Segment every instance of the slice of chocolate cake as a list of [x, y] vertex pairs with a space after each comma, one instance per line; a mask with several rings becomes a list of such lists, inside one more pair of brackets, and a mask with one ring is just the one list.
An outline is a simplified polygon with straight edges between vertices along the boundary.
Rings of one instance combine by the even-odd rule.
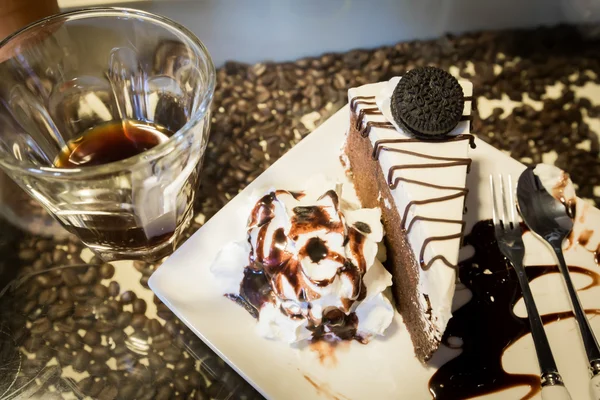
[[463, 215], [466, 194], [465, 181], [471, 161], [468, 157], [469, 144], [474, 147], [473, 136], [469, 134], [472, 91], [472, 85], [464, 80], [460, 82], [444, 71], [430, 66], [409, 71], [401, 78], [394, 78], [389, 81], [366, 85], [349, 90], [350, 122], [342, 159], [353, 179], [359, 197], [364, 207], [381, 207], [388, 252], [388, 267], [393, 276], [393, 290], [397, 307], [411, 336], [417, 357], [425, 363], [438, 348], [451, 313], [452, 300], [454, 293], [459, 249], [464, 228]]

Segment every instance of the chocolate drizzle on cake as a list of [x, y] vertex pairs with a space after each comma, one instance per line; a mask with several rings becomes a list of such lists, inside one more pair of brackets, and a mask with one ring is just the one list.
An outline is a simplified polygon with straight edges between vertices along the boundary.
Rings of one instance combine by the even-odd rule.
[[[451, 194], [427, 199], [409, 201], [403, 213], [401, 223], [407, 234], [417, 221], [461, 223], [461, 229], [458, 233], [449, 235], [426, 238], [422, 244], [418, 260], [422, 269], [427, 270], [438, 260], [450, 267], [456, 267], [442, 255], [433, 256], [428, 262], [424, 260], [426, 247], [430, 242], [438, 241], [460, 239], [463, 233], [464, 225], [461, 221], [438, 220], [419, 215], [414, 217], [407, 226], [408, 215], [413, 206], [447, 201], [466, 196], [469, 191], [465, 188], [436, 185], [425, 182], [394, 176], [397, 171], [409, 169], [430, 169], [466, 166], [469, 173], [472, 160], [468, 158], [442, 157], [390, 146], [396, 144], [406, 144], [424, 142], [419, 138], [400, 138], [396, 139], [385, 139], [374, 141], [372, 159], [378, 161], [383, 151], [394, 152], [438, 162], [413, 163], [393, 165], [387, 172], [387, 178], [388, 184], [392, 190], [397, 189], [400, 182], [404, 182], [442, 190], [455, 191]], [[383, 115], [375, 105], [375, 96], [356, 96], [350, 100], [350, 108], [356, 115], [356, 128], [363, 138], [367, 138], [372, 128], [378, 128], [395, 130], [394, 125], [388, 121], [366, 121], [366, 115]], [[471, 148], [475, 148], [474, 135], [468, 134], [461, 134], [454, 136], [432, 137], [432, 146], [436, 142], [448, 142], [468, 140]], [[468, 116], [459, 120], [469, 120]], [[472, 100], [471, 96], [464, 100]], [[359, 109], [359, 105], [367, 107]]]
[[[443, 337], [443, 342], [450, 347], [457, 347], [450, 344], [451, 338], [462, 338], [462, 353], [439, 368], [429, 382], [429, 389], [434, 398], [439, 400], [477, 397], [514, 387], [523, 386], [530, 388], [523, 399], [530, 399], [541, 390], [539, 375], [507, 373], [502, 366], [502, 356], [508, 347], [530, 332], [527, 318], [517, 317], [512, 310], [521, 297], [521, 293], [514, 269], [510, 268], [498, 248], [491, 221], [480, 221], [473, 228], [471, 233], [465, 237], [465, 244], [473, 246], [475, 253], [473, 257], [459, 265], [459, 276], [462, 283], [472, 291], [473, 297], [468, 303], [453, 313]], [[530, 281], [547, 274], [558, 273], [557, 266], [527, 266], [525, 270]], [[571, 273], [583, 274], [591, 278], [591, 282], [578, 291], [589, 289], [600, 284], [600, 275], [587, 269], [573, 266], [568, 266]], [[541, 320], [545, 324], [573, 317], [572, 311], [567, 311], [543, 315]], [[587, 314], [600, 315], [600, 309], [585, 310]]]
[[352, 112], [355, 112], [358, 106], [358, 105], [362, 105], [375, 106], [376, 104], [375, 100], [375, 96], [356, 96], [356, 97], [352, 99], [350, 103], [350, 107]]

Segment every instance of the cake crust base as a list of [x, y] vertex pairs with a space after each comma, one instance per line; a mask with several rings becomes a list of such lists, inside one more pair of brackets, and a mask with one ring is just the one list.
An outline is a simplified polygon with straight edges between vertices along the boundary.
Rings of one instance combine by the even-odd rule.
[[351, 174], [358, 196], [363, 206], [368, 208], [381, 207], [383, 223], [386, 232], [385, 241], [387, 248], [387, 260], [385, 265], [393, 277], [392, 289], [397, 309], [403, 317], [404, 322], [412, 340], [417, 358], [422, 362], [428, 361], [439, 346], [440, 340], [436, 338], [436, 330], [431, 321], [431, 308], [424, 309], [421, 294], [418, 289], [420, 269], [401, 223], [401, 217], [396, 207], [380, 164], [371, 158], [373, 151], [373, 146], [370, 140], [361, 136], [355, 128], [356, 124], [356, 114], [351, 111], [350, 130], [343, 150], [348, 158], [350, 165], [346, 166]]

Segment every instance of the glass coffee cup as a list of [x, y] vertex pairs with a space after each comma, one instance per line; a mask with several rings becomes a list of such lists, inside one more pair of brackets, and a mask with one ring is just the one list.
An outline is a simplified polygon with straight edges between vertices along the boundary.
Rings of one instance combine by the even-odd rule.
[[37, 22], [0, 42], [0, 166], [19, 186], [35, 199], [67, 230], [75, 234], [93, 251], [105, 260], [132, 259], [156, 260], [171, 253], [192, 216], [202, 162], [209, 135], [210, 108], [215, 86], [215, 70], [206, 48], [191, 32], [169, 19], [136, 10], [109, 8], [100, 8], [63, 13]]

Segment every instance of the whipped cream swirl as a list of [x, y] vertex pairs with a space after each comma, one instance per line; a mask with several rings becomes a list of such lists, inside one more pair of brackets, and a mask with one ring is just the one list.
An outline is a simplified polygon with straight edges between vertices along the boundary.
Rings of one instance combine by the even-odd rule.
[[224, 285], [227, 296], [245, 308], [258, 319], [257, 331], [261, 336], [285, 341], [290, 343], [306, 339], [355, 339], [366, 344], [374, 335], [381, 335], [391, 323], [394, 311], [389, 301], [382, 293], [392, 282], [391, 276], [376, 258], [383, 235], [380, 209], [360, 209], [340, 199], [342, 188], [339, 184], [335, 190], [297, 192], [270, 189], [258, 199], [251, 212], [247, 228], [247, 241], [229, 244], [223, 248], [210, 268]]

